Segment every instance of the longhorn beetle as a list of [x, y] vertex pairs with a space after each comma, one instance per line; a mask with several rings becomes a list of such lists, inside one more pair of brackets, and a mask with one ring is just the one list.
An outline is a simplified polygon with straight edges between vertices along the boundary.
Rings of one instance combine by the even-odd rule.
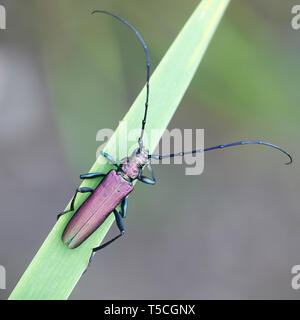
[[[146, 55], [146, 97], [144, 115], [141, 128], [141, 132], [137, 142], [137, 147], [130, 157], [123, 158], [119, 164], [108, 154], [103, 152], [102, 154], [107, 160], [113, 164], [115, 168], [106, 173], [97, 172], [80, 175], [80, 179], [91, 179], [99, 177], [104, 177], [98, 186], [94, 189], [87, 187], [77, 188], [76, 192], [70, 204], [69, 210], [59, 213], [58, 218], [66, 213], [74, 211], [74, 204], [78, 193], [88, 193], [90, 194], [70, 220], [65, 229], [62, 236], [62, 241], [71, 249], [78, 247], [83, 242], [98, 228], [100, 227], [112, 211], [114, 213], [117, 226], [120, 232], [119, 234], [107, 242], [93, 249], [90, 257], [89, 264], [95, 253], [110, 244], [125, 233], [122, 219], [126, 218], [127, 212], [127, 197], [133, 189], [133, 181], [136, 179], [144, 183], [154, 185], [156, 181], [154, 173], [151, 167], [151, 158], [160, 160], [169, 157], [183, 156], [186, 154], [191, 154], [230, 147], [239, 145], [254, 144], [259, 144], [271, 147], [277, 149], [286, 154], [289, 158], [289, 165], [292, 161], [292, 157], [286, 151], [279, 147], [270, 143], [261, 141], [243, 141], [201, 149], [164, 155], [150, 155], [148, 149], [143, 146], [143, 137], [146, 121], [148, 108], [149, 92], [150, 61], [147, 47], [143, 39], [137, 30], [125, 20], [115, 14], [105, 11], [97, 10], [92, 13], [101, 13], [112, 16], [130, 28], [135, 34], [142, 45]], [[151, 173], [151, 177], [143, 176], [142, 171], [146, 165]], [[121, 210], [119, 211], [115, 208], [121, 203]]]

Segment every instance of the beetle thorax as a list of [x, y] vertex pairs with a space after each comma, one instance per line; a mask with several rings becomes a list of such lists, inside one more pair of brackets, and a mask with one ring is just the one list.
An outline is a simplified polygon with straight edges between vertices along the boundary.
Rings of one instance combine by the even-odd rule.
[[130, 157], [127, 157], [121, 160], [121, 169], [124, 173], [125, 175], [134, 180], [138, 178], [141, 173], [141, 172], [145, 165], [147, 165], [149, 161], [149, 155], [148, 150], [144, 149], [145, 148], [139, 149], [139, 148], [134, 151]]

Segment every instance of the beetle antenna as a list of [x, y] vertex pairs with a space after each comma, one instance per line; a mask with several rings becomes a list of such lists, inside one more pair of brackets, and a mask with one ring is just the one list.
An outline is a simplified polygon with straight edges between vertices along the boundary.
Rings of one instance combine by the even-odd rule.
[[201, 149], [189, 151], [187, 152], [182, 152], [166, 155], [149, 155], [149, 158], [158, 159], [160, 160], [166, 158], [170, 158], [178, 156], [183, 156], [187, 154], [193, 154], [197, 153], [202, 152], [230, 147], [239, 145], [254, 144], [259, 144], [268, 146], [276, 149], [282, 152], [288, 156], [289, 157], [289, 161], [284, 164], [291, 164], [293, 160], [291, 156], [288, 152], [281, 148], [273, 144], [267, 142], [259, 141], [239, 141], [241, 142], [230, 143], [232, 144], [220, 145], [208, 148]]
[[148, 110], [149, 90], [149, 86], [150, 68], [150, 62], [148, 50], [147, 46], [141, 35], [139, 33], [132, 25], [122, 18], [110, 12], [101, 10], [96, 10], [92, 12], [92, 14], [97, 13], [101, 13], [109, 15], [115, 18], [130, 28], [136, 35], [142, 45], [146, 55], [146, 65], [147, 69], [146, 74], [146, 94], [145, 109], [144, 116], [142, 121], [142, 125], [140, 137], [139, 137], [138, 141], [140, 149], [143, 147], [143, 137], [147, 114]]

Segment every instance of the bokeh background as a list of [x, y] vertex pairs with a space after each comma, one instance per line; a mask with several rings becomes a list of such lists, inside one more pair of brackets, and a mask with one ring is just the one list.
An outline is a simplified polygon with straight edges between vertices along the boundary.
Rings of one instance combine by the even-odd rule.
[[[279, 145], [292, 152], [295, 162], [290, 166], [283, 165], [285, 158], [275, 150], [254, 146], [210, 152], [205, 155], [205, 170], [201, 176], [185, 176], [183, 165], [154, 165], [158, 183], [155, 188], [139, 184], [130, 199], [125, 238], [96, 256], [93, 264], [72, 293], [71, 299], [209, 299], [232, 299], [300, 298], [300, 292], [291, 288], [291, 266], [300, 264], [299, 165], [299, 64], [300, 32], [291, 28], [291, 9], [295, 1], [268, 0], [232, 1], [194, 78], [169, 128], [205, 128], [205, 146], [247, 139], [262, 139]], [[67, 204], [79, 182], [78, 174], [87, 172], [95, 160], [97, 130], [104, 128], [115, 128], [143, 86], [145, 69], [143, 52], [135, 37], [120, 24], [105, 16], [90, 17], [90, 12], [95, 9], [106, 9], [125, 17], [141, 32], [149, 46], [153, 71], [199, 1], [166, 0], [162, 1], [118, 0], [78, 1], [0, 0], [7, 10], [7, 30], [0, 33], [0, 262], [7, 269], [7, 290], [0, 290], [0, 299], [7, 298], [56, 221], [56, 215]]]

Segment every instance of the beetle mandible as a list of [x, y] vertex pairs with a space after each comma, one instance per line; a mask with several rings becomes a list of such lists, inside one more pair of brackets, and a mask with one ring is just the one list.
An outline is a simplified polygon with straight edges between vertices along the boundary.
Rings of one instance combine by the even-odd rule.
[[[74, 204], [78, 193], [90, 193], [89, 197], [84, 201], [68, 223], [63, 233], [62, 238], [63, 242], [71, 249], [78, 247], [83, 242], [98, 228], [102, 225], [112, 211], [115, 216], [115, 220], [120, 233], [109, 241], [93, 249], [90, 258], [89, 263], [96, 252], [110, 244], [123, 235], [125, 231], [122, 219], [126, 218], [127, 212], [127, 198], [133, 189], [133, 181], [138, 180], [144, 183], [154, 185], [156, 181], [154, 173], [151, 167], [151, 158], [160, 160], [169, 157], [183, 156], [187, 154], [191, 154], [230, 147], [239, 145], [254, 144], [259, 144], [271, 147], [277, 149], [286, 154], [289, 158], [289, 165], [292, 161], [292, 157], [283, 149], [273, 144], [266, 142], [253, 140], [243, 141], [201, 149], [164, 155], [150, 155], [148, 150], [143, 146], [143, 137], [146, 121], [148, 108], [149, 94], [150, 60], [147, 46], [140, 34], [134, 27], [125, 20], [111, 12], [99, 10], [96, 10], [92, 13], [101, 13], [109, 15], [117, 19], [131, 29], [135, 34], [142, 45], [146, 55], [146, 97], [144, 115], [142, 122], [141, 132], [137, 144], [138, 144], [132, 155], [121, 160], [119, 165], [109, 154], [103, 152], [102, 154], [107, 160], [113, 164], [115, 168], [106, 173], [97, 172], [80, 175], [80, 179], [91, 179], [99, 177], [104, 177], [103, 179], [95, 189], [87, 187], [77, 188], [76, 192], [70, 204], [69, 210], [60, 213], [58, 217], [70, 212], [74, 211]], [[148, 167], [151, 177], [144, 176], [142, 173], [145, 167]], [[121, 210], [119, 211], [115, 208], [121, 203]]]

